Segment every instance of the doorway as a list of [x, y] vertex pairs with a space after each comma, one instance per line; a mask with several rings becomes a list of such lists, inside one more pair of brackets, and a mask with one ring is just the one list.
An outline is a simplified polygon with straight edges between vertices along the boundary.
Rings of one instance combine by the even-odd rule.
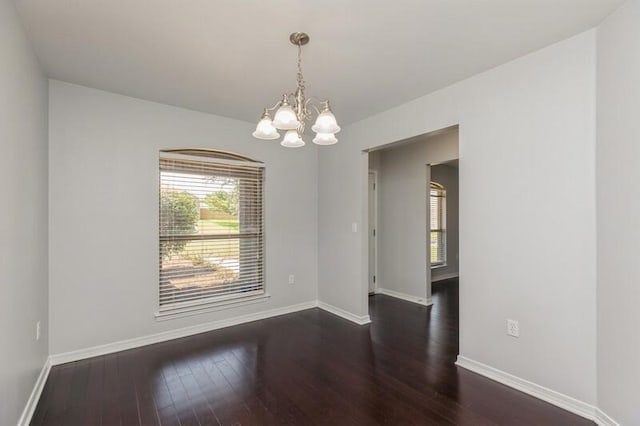
[[[430, 184], [431, 168], [437, 176], [439, 168], [456, 173], [456, 191], [440, 191], [447, 194], [457, 191], [457, 168], [451, 167], [458, 157], [458, 128], [452, 127], [377, 148], [368, 152], [367, 193], [368, 197], [366, 218], [368, 235], [363, 242], [368, 245], [367, 254], [363, 253], [368, 262], [367, 294], [382, 294], [425, 306], [432, 305], [431, 293], [432, 275], [438, 275], [437, 269], [449, 266], [457, 256], [457, 244], [448, 243], [450, 219], [442, 212], [435, 230], [430, 225]], [[436, 266], [432, 270], [431, 259], [432, 238], [438, 249]], [[449, 186], [449, 179], [444, 186]], [[455, 248], [455, 253], [449, 250]]]
[[459, 271], [458, 240], [459, 236], [458, 225], [459, 218], [458, 207], [458, 159], [430, 165], [426, 184], [429, 192], [429, 204], [427, 221], [429, 225], [429, 236], [428, 240], [429, 248], [430, 277], [431, 283], [442, 281], [458, 277]]

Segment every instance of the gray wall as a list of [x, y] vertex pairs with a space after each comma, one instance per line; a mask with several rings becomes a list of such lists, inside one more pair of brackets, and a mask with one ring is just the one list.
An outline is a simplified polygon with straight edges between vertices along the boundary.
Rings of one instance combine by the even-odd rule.
[[446, 161], [458, 158], [458, 132], [456, 130], [434, 136], [422, 138], [416, 141], [380, 152], [380, 164], [378, 202], [379, 209], [378, 226], [378, 258], [379, 288], [387, 289], [424, 300], [430, 296], [429, 285], [430, 281], [429, 270], [427, 266], [427, 238], [428, 233], [427, 214], [427, 198], [428, 164]]
[[597, 149], [598, 285], [597, 302], [598, 316], [598, 406], [622, 425], [640, 425], [640, 330], [640, 263], [638, 259], [640, 252], [640, 20], [640, 0], [631, 0], [605, 20], [598, 30], [598, 85], [597, 122], [598, 134]]
[[447, 262], [446, 266], [431, 269], [431, 282], [458, 276], [459, 250], [459, 246], [458, 242], [459, 236], [458, 225], [459, 221], [458, 204], [458, 167], [442, 164], [431, 167], [431, 181], [435, 181], [443, 185], [446, 190], [446, 244]]
[[[0, 222], [0, 282], [2, 294], [0, 298], [0, 335], [2, 339], [0, 346], [0, 425], [16, 424], [47, 356], [48, 309], [47, 271], [48, 267], [47, 136], [47, 82], [41, 71], [20, 24], [11, 1], [0, 0], [0, 141], [2, 148], [0, 156], [0, 201], [2, 208], [2, 218]], [[36, 321], [41, 321], [41, 339], [36, 341]]]
[[[252, 124], [154, 103], [55, 81], [50, 81], [50, 105], [51, 277], [51, 354], [57, 354], [269, 309], [317, 300], [317, 152], [314, 144], [298, 150], [284, 149], [275, 141], [256, 140], [250, 135], [254, 128]], [[265, 162], [266, 234], [266, 285], [271, 297], [267, 302], [161, 322], [154, 321], [158, 298], [158, 154], [160, 149], [183, 147], [218, 149], [240, 153]], [[295, 274], [295, 285], [288, 284], [288, 274]]]
[[[460, 351], [462, 355], [591, 404], [596, 403], [596, 283], [595, 192], [595, 87], [596, 41], [594, 29], [344, 128], [339, 142], [333, 149], [320, 151], [319, 250], [319, 299], [360, 316], [367, 314], [367, 233], [351, 233], [351, 222], [360, 222], [367, 229], [367, 185], [368, 163], [365, 150], [458, 124], [460, 133], [460, 276]], [[508, 317], [520, 321], [520, 339], [507, 336], [505, 323]], [[487, 204], [485, 188], [500, 188], [502, 196]]]

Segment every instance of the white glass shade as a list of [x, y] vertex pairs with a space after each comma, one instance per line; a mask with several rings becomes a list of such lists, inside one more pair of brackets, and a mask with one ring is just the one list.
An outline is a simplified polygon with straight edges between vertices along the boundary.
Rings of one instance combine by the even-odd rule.
[[281, 130], [292, 130], [297, 129], [300, 125], [295, 113], [291, 106], [287, 104], [283, 104], [277, 111], [274, 117], [273, 126]]
[[338, 141], [334, 134], [330, 133], [318, 133], [314, 139], [313, 138], [313, 143], [314, 143], [318, 145], [332, 145], [338, 142]]
[[338, 133], [341, 130], [336, 121], [334, 114], [329, 110], [325, 110], [319, 114], [314, 125], [312, 126], [312, 130], [317, 133], [332, 134]]
[[271, 140], [278, 139], [280, 135], [277, 130], [272, 124], [272, 120], [268, 117], [263, 117], [259, 122], [255, 130], [252, 135], [259, 139], [267, 140]]
[[283, 140], [281, 143], [282, 146], [290, 148], [294, 148], [301, 147], [305, 145], [305, 143], [300, 136], [296, 129], [287, 131]]

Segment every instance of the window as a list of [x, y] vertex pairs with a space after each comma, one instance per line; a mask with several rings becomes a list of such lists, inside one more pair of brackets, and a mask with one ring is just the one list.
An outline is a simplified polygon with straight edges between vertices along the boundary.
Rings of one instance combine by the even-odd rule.
[[432, 181], [430, 184], [430, 261], [431, 267], [446, 266], [446, 192], [444, 187], [440, 184]]
[[221, 152], [199, 150], [161, 151], [160, 158], [159, 231], [159, 315], [199, 309], [212, 305], [234, 303], [246, 298], [255, 297], [265, 294], [264, 273], [264, 245], [263, 200], [264, 170], [263, 164], [238, 155]]

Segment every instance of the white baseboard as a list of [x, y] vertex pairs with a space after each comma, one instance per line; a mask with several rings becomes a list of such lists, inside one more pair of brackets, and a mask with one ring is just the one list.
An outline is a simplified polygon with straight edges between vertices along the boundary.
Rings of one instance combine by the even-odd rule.
[[422, 298], [410, 295], [392, 290], [382, 288], [378, 288], [376, 291], [377, 294], [381, 294], [400, 299], [407, 301], [425, 306], [429, 306], [433, 304], [431, 298]]
[[602, 426], [620, 426], [620, 424], [610, 417], [608, 415], [598, 408], [596, 408], [595, 411], [595, 416], [593, 420], [595, 421], [597, 425]]
[[51, 365], [57, 365], [84, 359], [162, 342], [241, 324], [313, 308], [318, 306], [317, 301], [311, 301], [285, 307], [262, 311], [246, 315], [238, 316], [231, 318], [168, 331], [92, 347], [53, 355], [50, 356]]
[[459, 273], [457, 272], [453, 272], [455, 273], [444, 274], [433, 278], [433, 272], [432, 275], [432, 282], [435, 282], [442, 281], [454, 278], [458, 278], [459, 277]]
[[368, 324], [371, 322], [369, 315], [361, 316], [357, 316], [340, 308], [331, 305], [324, 302], [318, 301], [317, 305], [319, 308], [353, 322], [359, 325], [363, 325]]
[[593, 421], [602, 426], [618, 426], [620, 425], [596, 407], [587, 403], [537, 384], [518, 377], [471, 359], [458, 355], [456, 365], [500, 383], [530, 395], [566, 410], [575, 414]]
[[[358, 316], [329, 304], [319, 301], [311, 301], [281, 308], [273, 309], [256, 313], [179, 329], [80, 350], [49, 356], [44, 365], [36, 381], [18, 422], [18, 426], [28, 426], [34, 413], [50, 372], [52, 366], [83, 359], [179, 338], [227, 327], [277, 316], [317, 307], [360, 325], [371, 323], [369, 315]], [[593, 421], [600, 426], [619, 426], [621, 425], [598, 408], [589, 404], [476, 361], [460, 355], [457, 358], [456, 365], [552, 404]]]
[[371, 323], [369, 315], [358, 316], [331, 305], [315, 300], [290, 306], [263, 311], [255, 313], [178, 329], [92, 347], [49, 356], [37, 380], [20, 418], [17, 426], [28, 426], [31, 420], [52, 366], [135, 348], [198, 334], [223, 328], [296, 312], [317, 307], [327, 311], [360, 325]]
[[18, 421], [18, 426], [28, 426], [30, 423], [36, 408], [50, 371], [51, 367], [51, 363], [48, 357], [35, 383], [32, 391], [29, 397], [21, 415]]

